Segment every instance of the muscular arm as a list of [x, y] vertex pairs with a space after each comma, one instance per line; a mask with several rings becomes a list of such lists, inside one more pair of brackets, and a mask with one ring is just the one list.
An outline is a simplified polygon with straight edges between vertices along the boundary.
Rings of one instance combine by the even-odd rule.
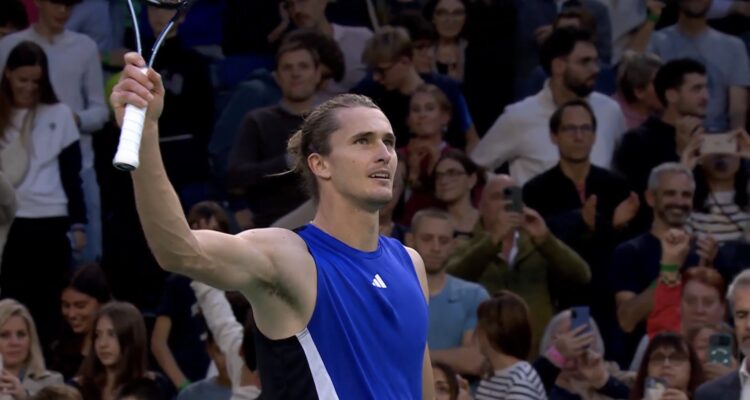
[[615, 297], [617, 310], [617, 317], [620, 327], [626, 332], [632, 332], [640, 322], [645, 320], [648, 316], [653, 306], [654, 288], [650, 287], [638, 295], [632, 292], [626, 291], [618, 292]]
[[234, 236], [212, 231], [192, 231], [188, 225], [179, 200], [167, 177], [160, 152], [158, 138], [158, 121], [163, 105], [164, 89], [158, 74], [151, 69], [147, 75], [142, 74], [135, 65], [143, 65], [143, 58], [131, 52], [126, 58], [128, 62], [121, 81], [115, 88], [112, 95], [112, 103], [120, 122], [126, 102], [148, 107], [140, 152], [140, 167], [132, 173], [137, 210], [150, 248], [159, 264], [164, 269], [184, 275], [218, 288], [250, 291], [262, 284], [273, 284], [277, 278], [277, 273], [272, 255], [273, 243], [285, 243], [287, 252], [290, 246], [300, 245], [301, 240], [291, 232], [275, 229], [247, 232]]
[[[425, 347], [423, 361], [423, 371], [422, 375], [423, 393], [423, 400], [432, 400], [435, 398], [434, 391], [434, 383], [429, 349], [427, 345]], [[407, 247], [406, 249], [410, 256], [414, 265], [415, 270], [419, 279], [421, 288], [426, 302], [429, 302], [429, 291], [427, 283], [425, 267], [420, 255], [414, 250]]]
[[477, 345], [473, 340], [474, 334], [474, 330], [464, 332], [461, 346], [452, 348], [431, 351], [430, 354], [432, 360], [446, 364], [452, 367], [458, 373], [464, 375], [470, 375], [479, 376], [484, 362], [484, 359]]

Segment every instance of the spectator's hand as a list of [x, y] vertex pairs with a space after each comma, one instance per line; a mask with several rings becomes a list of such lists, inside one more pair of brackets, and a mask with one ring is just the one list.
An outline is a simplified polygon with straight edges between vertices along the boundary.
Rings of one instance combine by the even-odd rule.
[[700, 118], [692, 116], [684, 116], [677, 119], [675, 126], [676, 130], [676, 148], [680, 151], [684, 151], [692, 139], [697, 134], [703, 134], [704, 130], [702, 126], [702, 121]]
[[432, 152], [429, 145], [422, 140], [415, 138], [408, 142], [408, 160], [407, 158], [409, 176], [409, 180], [412, 184], [416, 184], [423, 171], [422, 170], [423, 161], [427, 160], [430, 168], [429, 171], [432, 171], [433, 158], [435, 163], [438, 158], [436, 157], [431, 157]]
[[85, 231], [78, 229], [74, 229], [72, 232], [72, 249], [77, 252], [82, 251], [85, 247], [87, 243], [87, 239]]
[[666, 4], [662, 2], [657, 0], [646, 0], [646, 5], [648, 13], [649, 14], [654, 16], [659, 17], [662, 15], [663, 10]]
[[458, 393], [457, 400], [472, 400], [470, 393], [471, 391], [469, 383], [465, 378], [458, 374], [457, 375], [458, 384], [459, 388]]
[[670, 229], [664, 233], [660, 239], [662, 251], [661, 262], [663, 264], [668, 264], [682, 266], [687, 256], [690, 245], [689, 235], [684, 231], [680, 229]]
[[664, 392], [660, 400], [689, 400], [689, 397], [683, 392], [677, 389], [671, 388], [664, 390]]
[[562, 356], [567, 360], [574, 360], [580, 358], [585, 353], [587, 348], [594, 343], [594, 335], [592, 331], [584, 332], [587, 328], [587, 325], [582, 325], [575, 329], [558, 335], [553, 342], [553, 345]]
[[537, 44], [541, 46], [551, 34], [553, 30], [554, 29], [552, 25], [545, 25], [538, 27], [534, 32], [534, 36], [537, 43]]
[[14, 400], [26, 399], [28, 396], [26, 391], [20, 381], [18, 377], [5, 370], [0, 373], [0, 394], [4, 394], [11, 395]]
[[737, 361], [732, 358], [732, 363], [729, 367], [722, 364], [713, 362], [708, 362], [703, 364], [703, 370], [706, 381], [712, 380], [728, 374], [733, 371], [737, 369]]
[[581, 210], [581, 214], [584, 222], [590, 231], [595, 231], [596, 218], [597, 196], [592, 194], [585, 202]]
[[697, 249], [697, 253], [699, 257], [699, 266], [704, 266], [709, 267], [713, 266], [713, 262], [718, 252], [718, 244], [716, 240], [710, 235], [706, 235], [698, 238], [696, 243]]
[[[524, 221], [524, 216], [520, 213], [508, 211], [503, 207], [496, 217], [496, 220], [492, 230], [490, 232], [492, 241], [496, 244], [503, 240], [506, 236], [521, 226]], [[512, 203], [511, 199], [504, 202], [508, 205]]]
[[527, 207], [524, 207], [523, 211], [524, 217], [523, 229], [535, 240], [539, 241], [544, 239], [549, 232], [546, 224], [543, 218], [534, 210]]
[[688, 169], [693, 170], [696, 166], [701, 157], [700, 149], [703, 142], [703, 134], [697, 134], [690, 139], [687, 145], [683, 151], [681, 155], [681, 163], [687, 167]]
[[250, 229], [254, 227], [253, 215], [250, 209], [244, 208], [246, 209], [239, 210], [235, 212], [234, 216], [240, 230], [245, 230]]
[[600, 389], [608, 382], [610, 374], [601, 355], [589, 349], [582, 356], [578, 358], [578, 371], [594, 390]]
[[613, 228], [619, 229], [628, 224], [637, 214], [640, 207], [640, 200], [637, 194], [633, 192], [630, 192], [629, 196], [616, 207], [613, 216]]
[[118, 125], [122, 127], [122, 122], [125, 110], [127, 104], [132, 104], [138, 107], [148, 107], [146, 114], [146, 123], [157, 124], [163, 109], [163, 100], [165, 91], [161, 79], [160, 75], [151, 69], [145, 74], [141, 72], [141, 67], [146, 67], [146, 63], [142, 56], [134, 52], [125, 55], [125, 59], [126, 65], [121, 75], [119, 83], [114, 88], [110, 100]]
[[[750, 134], [746, 131], [741, 129], [736, 131], [738, 146], [738, 155], [743, 158], [750, 159]], [[747, 3], [749, 7], [750, 7], [750, 3]]]

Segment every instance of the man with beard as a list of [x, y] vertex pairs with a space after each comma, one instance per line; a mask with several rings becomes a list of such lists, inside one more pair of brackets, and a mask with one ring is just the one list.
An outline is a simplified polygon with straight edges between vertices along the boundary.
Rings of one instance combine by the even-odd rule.
[[316, 89], [322, 77], [319, 56], [315, 50], [296, 40], [284, 40], [277, 53], [277, 65], [274, 76], [282, 92], [282, 98], [279, 104], [251, 111], [247, 116], [237, 135], [229, 157], [227, 183], [232, 195], [246, 198], [248, 208], [236, 207], [238, 223], [243, 230], [253, 226], [266, 227], [307, 200], [296, 174], [277, 175], [290, 169], [287, 142], [303, 122], [303, 115], [313, 108]]
[[735, 334], [738, 346], [745, 358], [742, 362], [740, 369], [717, 379], [705, 383], [696, 390], [694, 400], [733, 399], [745, 399], [750, 397], [750, 383], [748, 383], [750, 366], [750, 270], [745, 270], [737, 276], [729, 287], [727, 297], [734, 322]]
[[428, 342], [432, 361], [447, 364], [460, 374], [480, 376], [484, 359], [474, 341], [474, 332], [477, 322], [477, 309], [480, 303], [489, 298], [487, 291], [480, 285], [451, 276], [446, 271], [446, 261], [454, 248], [454, 223], [450, 215], [445, 211], [437, 209], [425, 209], [416, 213], [411, 222], [411, 232], [406, 235], [407, 245], [415, 249], [424, 259], [430, 297], [429, 304], [429, 319]]
[[559, 106], [573, 99], [585, 99], [591, 106], [598, 122], [596, 133], [597, 139], [593, 146], [591, 160], [597, 166], [609, 169], [616, 144], [626, 129], [624, 117], [617, 103], [607, 96], [592, 91], [599, 72], [597, 51], [589, 32], [573, 28], [562, 28], [554, 31], [543, 45], [541, 51], [542, 66], [550, 77], [540, 92], [508, 107], [484, 136], [470, 156], [476, 163], [490, 170], [494, 170], [506, 162], [510, 163], [510, 175], [521, 184], [555, 165], [559, 160], [558, 150], [549, 139], [548, 121]]
[[624, 336], [621, 341], [624, 347], [610, 350], [617, 351], [616, 358], [623, 365], [627, 365], [645, 331], [645, 322], [652, 309], [656, 282], [662, 272], [676, 272], [681, 269], [696, 266], [712, 266], [717, 250], [716, 242], [709, 237], [702, 237], [692, 241], [687, 256], [673, 257], [671, 251], [664, 252], [665, 246], [670, 249], [684, 234], [684, 230], [691, 212], [695, 185], [692, 173], [688, 168], [678, 163], [665, 163], [655, 167], [649, 176], [645, 202], [653, 209], [653, 223], [650, 231], [621, 244], [614, 251], [610, 273], [610, 283], [615, 296], [617, 320]]
[[607, 343], [615, 320], [612, 315], [613, 301], [607, 285], [607, 271], [614, 247], [626, 238], [628, 223], [637, 214], [640, 204], [637, 194], [629, 191], [627, 183], [623, 178], [605, 169], [592, 165], [590, 155], [596, 136], [597, 121], [589, 104], [582, 99], [575, 99], [562, 105], [551, 117], [549, 127], [551, 140], [558, 149], [560, 161], [556, 166], [532, 179], [523, 186], [523, 198], [527, 206], [539, 212], [545, 220], [551, 232], [583, 257], [591, 267], [592, 279], [583, 289], [552, 295], [557, 298], [561, 309], [580, 304], [590, 304], [592, 316], [597, 322]]
[[707, 23], [707, 16], [712, 0], [679, 0], [679, 18], [677, 23], [654, 34], [651, 41], [650, 50], [658, 55], [665, 61], [687, 57], [694, 58], [706, 66], [708, 78], [708, 89], [710, 94], [706, 112], [705, 127], [712, 131], [726, 131], [732, 128], [745, 128], [748, 103], [746, 90], [750, 85], [750, 63], [746, 48], [741, 40], [710, 28]]
[[[706, 70], [702, 63], [692, 59], [676, 59], [664, 64], [656, 74], [653, 85], [657, 96], [665, 108], [661, 117], [652, 116], [637, 128], [626, 133], [615, 155], [614, 163], [617, 170], [628, 180], [630, 187], [638, 193], [643, 201], [649, 175], [653, 168], [665, 162], [677, 162], [693, 136], [704, 131], [701, 126], [709, 99]], [[633, 222], [634, 229], [641, 232], [647, 230], [651, 221], [651, 215], [644, 207]]]

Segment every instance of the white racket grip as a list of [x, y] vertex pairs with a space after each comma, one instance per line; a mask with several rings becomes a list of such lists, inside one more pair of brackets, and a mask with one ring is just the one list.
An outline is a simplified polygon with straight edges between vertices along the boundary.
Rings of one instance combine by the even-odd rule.
[[[146, 108], [141, 108], [128, 104], [125, 110], [117, 151], [113, 160], [114, 167], [123, 171], [132, 171], [138, 168], [139, 164], [139, 154], [144, 124], [145, 120]], [[145, 67], [140, 70], [145, 74], [147, 70]]]

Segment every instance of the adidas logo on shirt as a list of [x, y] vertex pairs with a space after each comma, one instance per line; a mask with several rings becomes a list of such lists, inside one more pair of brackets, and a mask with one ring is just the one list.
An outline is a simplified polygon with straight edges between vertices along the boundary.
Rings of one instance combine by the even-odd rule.
[[378, 288], [384, 289], [388, 287], [379, 275], [377, 273], [372, 281], [372, 285]]

